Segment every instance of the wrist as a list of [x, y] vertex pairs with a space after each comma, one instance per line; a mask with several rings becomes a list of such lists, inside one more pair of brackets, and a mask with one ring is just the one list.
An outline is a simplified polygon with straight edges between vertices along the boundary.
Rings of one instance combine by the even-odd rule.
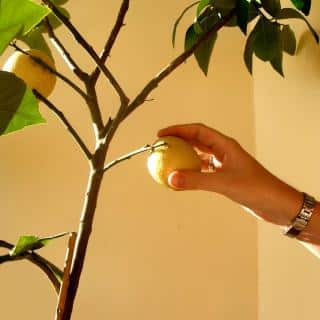
[[317, 202], [314, 208], [312, 217], [311, 218], [308, 224], [302, 232], [296, 237], [298, 240], [308, 242], [313, 244], [320, 245], [320, 232], [319, 228], [320, 224], [320, 202]]
[[264, 202], [260, 208], [258, 208], [258, 212], [263, 212], [262, 218], [267, 221], [281, 226], [285, 226], [289, 225], [294, 218], [299, 212], [302, 206], [304, 197], [302, 192], [299, 191], [283, 182], [279, 180], [272, 185], [272, 189], [267, 191]]

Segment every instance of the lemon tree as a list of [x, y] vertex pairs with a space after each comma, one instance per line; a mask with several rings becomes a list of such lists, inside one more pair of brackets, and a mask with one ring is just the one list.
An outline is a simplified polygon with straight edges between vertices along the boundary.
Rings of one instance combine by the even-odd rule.
[[[176, 44], [176, 35], [180, 22], [189, 10], [194, 9], [194, 14], [185, 33], [183, 51], [156, 74], [138, 93], [135, 97], [129, 97], [123, 85], [113, 73], [107, 60], [122, 29], [129, 8], [130, 0], [122, 0], [118, 15], [108, 38], [105, 43], [101, 54], [97, 53], [91, 43], [87, 40], [73, 23], [69, 13], [64, 6], [68, 0], [0, 0], [0, 55], [9, 53], [12, 48], [18, 51], [12, 54], [0, 74], [0, 135], [14, 132], [28, 126], [45, 122], [39, 111], [39, 103], [53, 112], [66, 128], [89, 164], [88, 181], [77, 233], [72, 232], [68, 246], [68, 254], [64, 273], [54, 263], [33, 252], [46, 245], [58, 236], [44, 236], [22, 235], [15, 245], [0, 239], [0, 247], [11, 250], [0, 256], [0, 263], [26, 259], [38, 266], [48, 277], [58, 295], [56, 314], [56, 320], [70, 320], [76, 295], [78, 289], [95, 215], [99, 193], [105, 173], [119, 163], [145, 151], [152, 151], [148, 159], [148, 168], [151, 175], [158, 183], [168, 186], [168, 175], [174, 170], [201, 170], [201, 162], [193, 148], [186, 142], [176, 137], [163, 137], [153, 145], [144, 147], [106, 163], [109, 147], [120, 125], [139, 107], [149, 100], [150, 93], [158, 87], [160, 83], [191, 57], [194, 56], [202, 72], [207, 76], [215, 45], [219, 40], [220, 30], [226, 27], [238, 28], [247, 39], [243, 54], [244, 62], [249, 72], [252, 73], [254, 57], [270, 64], [277, 73], [284, 77], [282, 65], [283, 54], [296, 55], [296, 41], [295, 34], [289, 23], [293, 19], [298, 19], [307, 24], [310, 33], [318, 44], [319, 36], [307, 19], [311, 6], [311, 0], [291, 0], [289, 7], [283, 7], [284, 1], [278, 0], [200, 0], [188, 5], [179, 16], [173, 27], [172, 42]], [[94, 148], [88, 145], [73, 125], [73, 121], [66, 118], [61, 107], [56, 106], [50, 94], [55, 87], [56, 77], [80, 95], [88, 110], [95, 140]], [[117, 112], [106, 117], [98, 99], [97, 85], [100, 75], [104, 77], [116, 92], [120, 102]], [[61, 26], [70, 34], [90, 60], [86, 68], [94, 63], [92, 70], [83, 69], [72, 52], [68, 50], [56, 35], [55, 29]], [[52, 51], [53, 47], [60, 54], [77, 82], [55, 69]], [[87, 6], [88, 2], [77, 0], [77, 6]], [[100, 1], [106, 7], [109, 1]], [[253, 28], [246, 28], [251, 23]]]

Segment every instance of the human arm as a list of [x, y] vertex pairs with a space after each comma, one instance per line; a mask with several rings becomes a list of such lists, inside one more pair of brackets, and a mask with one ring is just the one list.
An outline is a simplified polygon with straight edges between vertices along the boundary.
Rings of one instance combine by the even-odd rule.
[[[255, 216], [266, 221], [277, 225], [283, 228], [288, 225], [300, 210], [303, 200], [303, 194], [274, 175], [265, 168], [252, 156], [246, 151], [241, 146], [236, 140], [202, 124], [188, 124], [172, 126], [158, 131], [159, 136], [171, 135], [180, 137], [187, 141], [195, 147], [203, 161], [203, 167], [208, 166], [208, 158], [213, 154], [217, 161], [214, 172], [209, 172], [205, 170], [201, 172], [187, 171], [175, 171], [169, 175], [169, 184], [178, 190], [205, 190], [219, 193], [247, 208]], [[306, 229], [301, 232], [297, 239], [306, 243], [306, 247], [320, 258], [320, 204], [317, 203], [313, 216]]]

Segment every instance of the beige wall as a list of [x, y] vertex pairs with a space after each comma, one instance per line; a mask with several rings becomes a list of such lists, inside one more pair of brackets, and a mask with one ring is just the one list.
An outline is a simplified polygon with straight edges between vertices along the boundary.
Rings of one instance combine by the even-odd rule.
[[[286, 56], [284, 62], [284, 71], [287, 79], [281, 79], [267, 64], [255, 63], [254, 88], [254, 99], [256, 123], [257, 158], [274, 173], [300, 190], [308, 192], [319, 198], [320, 194], [319, 185], [319, 128], [320, 110], [319, 106], [320, 98], [320, 50], [310, 38], [296, 58]], [[319, 276], [319, 260], [297, 242], [282, 236], [278, 228], [264, 223], [259, 223], [259, 287], [259, 320], [280, 319], [289, 319], [293, 320], [318, 318], [319, 314], [318, 302], [320, 281]], [[320, 5], [317, 1], [313, 1], [313, 13], [311, 20], [316, 28], [320, 27], [319, 13]], [[295, 27], [298, 37], [306, 30], [306, 26], [301, 22], [296, 22]]]
[[[146, 170], [146, 156], [144, 155], [121, 165], [108, 174], [103, 185], [93, 234], [74, 312], [74, 319], [173, 319], [203, 319], [238, 319], [255, 320], [257, 311], [257, 244], [256, 221], [245, 213], [235, 204], [219, 196], [202, 192], [179, 193], [166, 190], [152, 181]], [[62, 126], [42, 105], [42, 111], [48, 119], [48, 125], [30, 128], [22, 132], [1, 138], [0, 188], [2, 220], [0, 226], [0, 237], [14, 242], [21, 233], [46, 235], [76, 229], [87, 176], [87, 165]], [[158, 129], [169, 124], [185, 122], [203, 122], [239, 139], [246, 148], [253, 152], [253, 125], [252, 82], [242, 63], [243, 38], [237, 30], [224, 32], [216, 47], [208, 80], [201, 74], [193, 60], [184, 65], [151, 95], [157, 100], [142, 107], [122, 127], [110, 150], [110, 159], [153, 141]], [[182, 49], [182, 33], [178, 33], [179, 49], [173, 50], [170, 43], [171, 28], [175, 17], [189, 1], [168, 1], [134, 1], [123, 31], [110, 60], [111, 68], [132, 97], [144, 84]], [[13, 320], [22, 318], [38, 320], [53, 318], [56, 297], [45, 278], [37, 269], [25, 262], [1, 265], [0, 284], [1, 318]], [[74, 21], [97, 48], [101, 48], [114, 20], [121, 1], [71, 1], [68, 5], [73, 12]], [[88, 141], [92, 142], [87, 111], [82, 102], [60, 83], [51, 99], [65, 111]], [[100, 86], [100, 96], [106, 115], [116, 110], [118, 100], [103, 80]], [[62, 265], [65, 253], [65, 240], [59, 240], [42, 250], [43, 254]], [[83, 66], [90, 67], [85, 53], [68, 38], [66, 42]], [[63, 71], [61, 60], [57, 60]]]

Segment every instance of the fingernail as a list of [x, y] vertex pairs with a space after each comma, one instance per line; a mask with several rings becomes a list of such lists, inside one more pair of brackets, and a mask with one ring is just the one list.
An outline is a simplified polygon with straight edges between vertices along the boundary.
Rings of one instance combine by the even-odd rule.
[[178, 188], [182, 188], [184, 186], [185, 182], [185, 178], [183, 174], [179, 172], [173, 172], [169, 175], [168, 180], [169, 184], [174, 187]]

